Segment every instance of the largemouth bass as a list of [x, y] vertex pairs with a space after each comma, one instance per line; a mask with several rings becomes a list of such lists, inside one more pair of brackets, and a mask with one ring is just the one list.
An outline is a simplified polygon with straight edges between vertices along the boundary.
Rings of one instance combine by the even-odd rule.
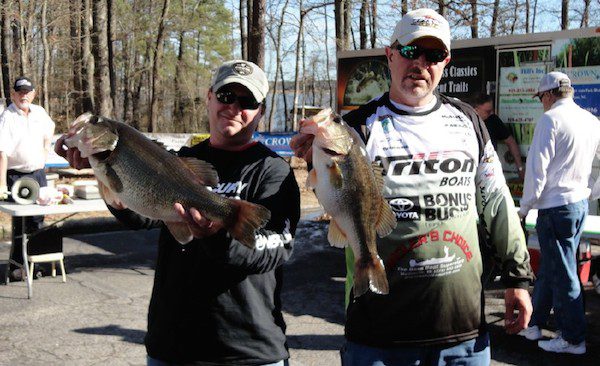
[[384, 182], [381, 169], [372, 165], [368, 158], [363, 141], [356, 132], [342, 121], [333, 116], [330, 109], [325, 109], [310, 119], [302, 121], [300, 132], [314, 135], [312, 159], [313, 167], [308, 176], [308, 185], [313, 188], [319, 201], [331, 218], [328, 234], [328, 240], [332, 246], [340, 247], [351, 246], [355, 257], [354, 278], [354, 296], [358, 297], [370, 290], [378, 294], [386, 294], [390, 291], [383, 263], [377, 252], [376, 235], [382, 237], [388, 235], [396, 226], [397, 222], [392, 210], [382, 194]]
[[222, 224], [232, 237], [251, 248], [255, 246], [255, 230], [264, 226], [270, 218], [270, 211], [262, 206], [245, 201], [226, 198], [211, 191], [208, 187], [216, 186], [218, 182], [218, 174], [211, 164], [195, 158], [180, 158], [170, 153], [162, 146], [146, 137], [134, 128], [123, 123], [86, 113], [75, 120], [70, 129], [71, 136], [65, 142], [67, 146], [79, 148], [82, 157], [87, 157], [98, 181], [100, 190], [105, 201], [126, 207], [146, 217], [163, 221], [177, 241], [183, 244], [187, 243], [193, 239], [192, 232], [173, 207], [175, 203], [180, 203], [186, 210], [194, 207], [204, 216], [214, 222]]

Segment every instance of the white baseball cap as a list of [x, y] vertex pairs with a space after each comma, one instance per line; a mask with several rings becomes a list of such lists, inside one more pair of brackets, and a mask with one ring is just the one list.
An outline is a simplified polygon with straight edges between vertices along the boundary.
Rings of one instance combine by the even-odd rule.
[[550, 72], [543, 76], [538, 87], [538, 90], [534, 97], [538, 96], [542, 93], [550, 90], [562, 87], [571, 87], [571, 82], [569, 78], [566, 74], [556, 71], [552, 71], [554, 72]]
[[266, 76], [263, 70], [257, 65], [251, 62], [243, 60], [232, 60], [222, 64], [214, 75], [211, 85], [215, 92], [224, 85], [235, 83], [240, 84], [247, 88], [253, 95], [257, 102], [261, 103], [265, 98], [269, 90], [269, 84]]
[[417, 39], [426, 37], [435, 38], [441, 41], [449, 52], [450, 50], [450, 29], [448, 21], [434, 10], [426, 8], [422, 8], [407, 12], [397, 24], [390, 40], [390, 45], [397, 41], [402, 45], [408, 45]]

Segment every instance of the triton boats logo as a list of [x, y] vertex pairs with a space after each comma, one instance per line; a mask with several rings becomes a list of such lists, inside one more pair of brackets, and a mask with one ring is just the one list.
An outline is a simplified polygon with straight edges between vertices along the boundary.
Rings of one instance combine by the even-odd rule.
[[428, 174], [449, 174], [472, 173], [475, 169], [475, 160], [462, 154], [464, 153], [450, 151], [451, 152], [440, 152], [420, 153], [411, 155], [399, 156], [376, 156], [375, 161], [380, 162], [384, 168], [384, 174], [391, 176]]

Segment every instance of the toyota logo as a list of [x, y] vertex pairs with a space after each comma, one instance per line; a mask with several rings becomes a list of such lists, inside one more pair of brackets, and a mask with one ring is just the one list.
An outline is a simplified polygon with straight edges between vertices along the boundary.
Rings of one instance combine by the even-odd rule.
[[390, 205], [395, 209], [401, 212], [405, 212], [411, 210], [414, 206], [414, 202], [409, 199], [405, 198], [395, 198], [397, 199], [393, 199], [390, 201]]

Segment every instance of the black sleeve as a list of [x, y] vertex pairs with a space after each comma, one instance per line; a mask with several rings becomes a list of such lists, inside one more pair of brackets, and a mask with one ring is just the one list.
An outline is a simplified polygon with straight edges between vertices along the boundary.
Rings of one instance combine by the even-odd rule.
[[214, 259], [239, 268], [250, 274], [263, 273], [273, 270], [288, 260], [292, 253], [293, 245], [293, 240], [300, 215], [300, 193], [293, 172], [287, 163], [279, 158], [274, 158], [277, 162], [264, 171], [260, 182], [256, 189], [251, 201], [262, 205], [271, 211], [271, 219], [264, 228], [257, 231], [255, 249], [250, 249], [231, 237], [223, 230], [219, 231], [215, 236], [211, 237], [205, 248], [208, 255]]
[[492, 114], [485, 120], [485, 124], [492, 140], [497, 141], [503, 141], [510, 137], [511, 133], [509, 129], [497, 115]]

